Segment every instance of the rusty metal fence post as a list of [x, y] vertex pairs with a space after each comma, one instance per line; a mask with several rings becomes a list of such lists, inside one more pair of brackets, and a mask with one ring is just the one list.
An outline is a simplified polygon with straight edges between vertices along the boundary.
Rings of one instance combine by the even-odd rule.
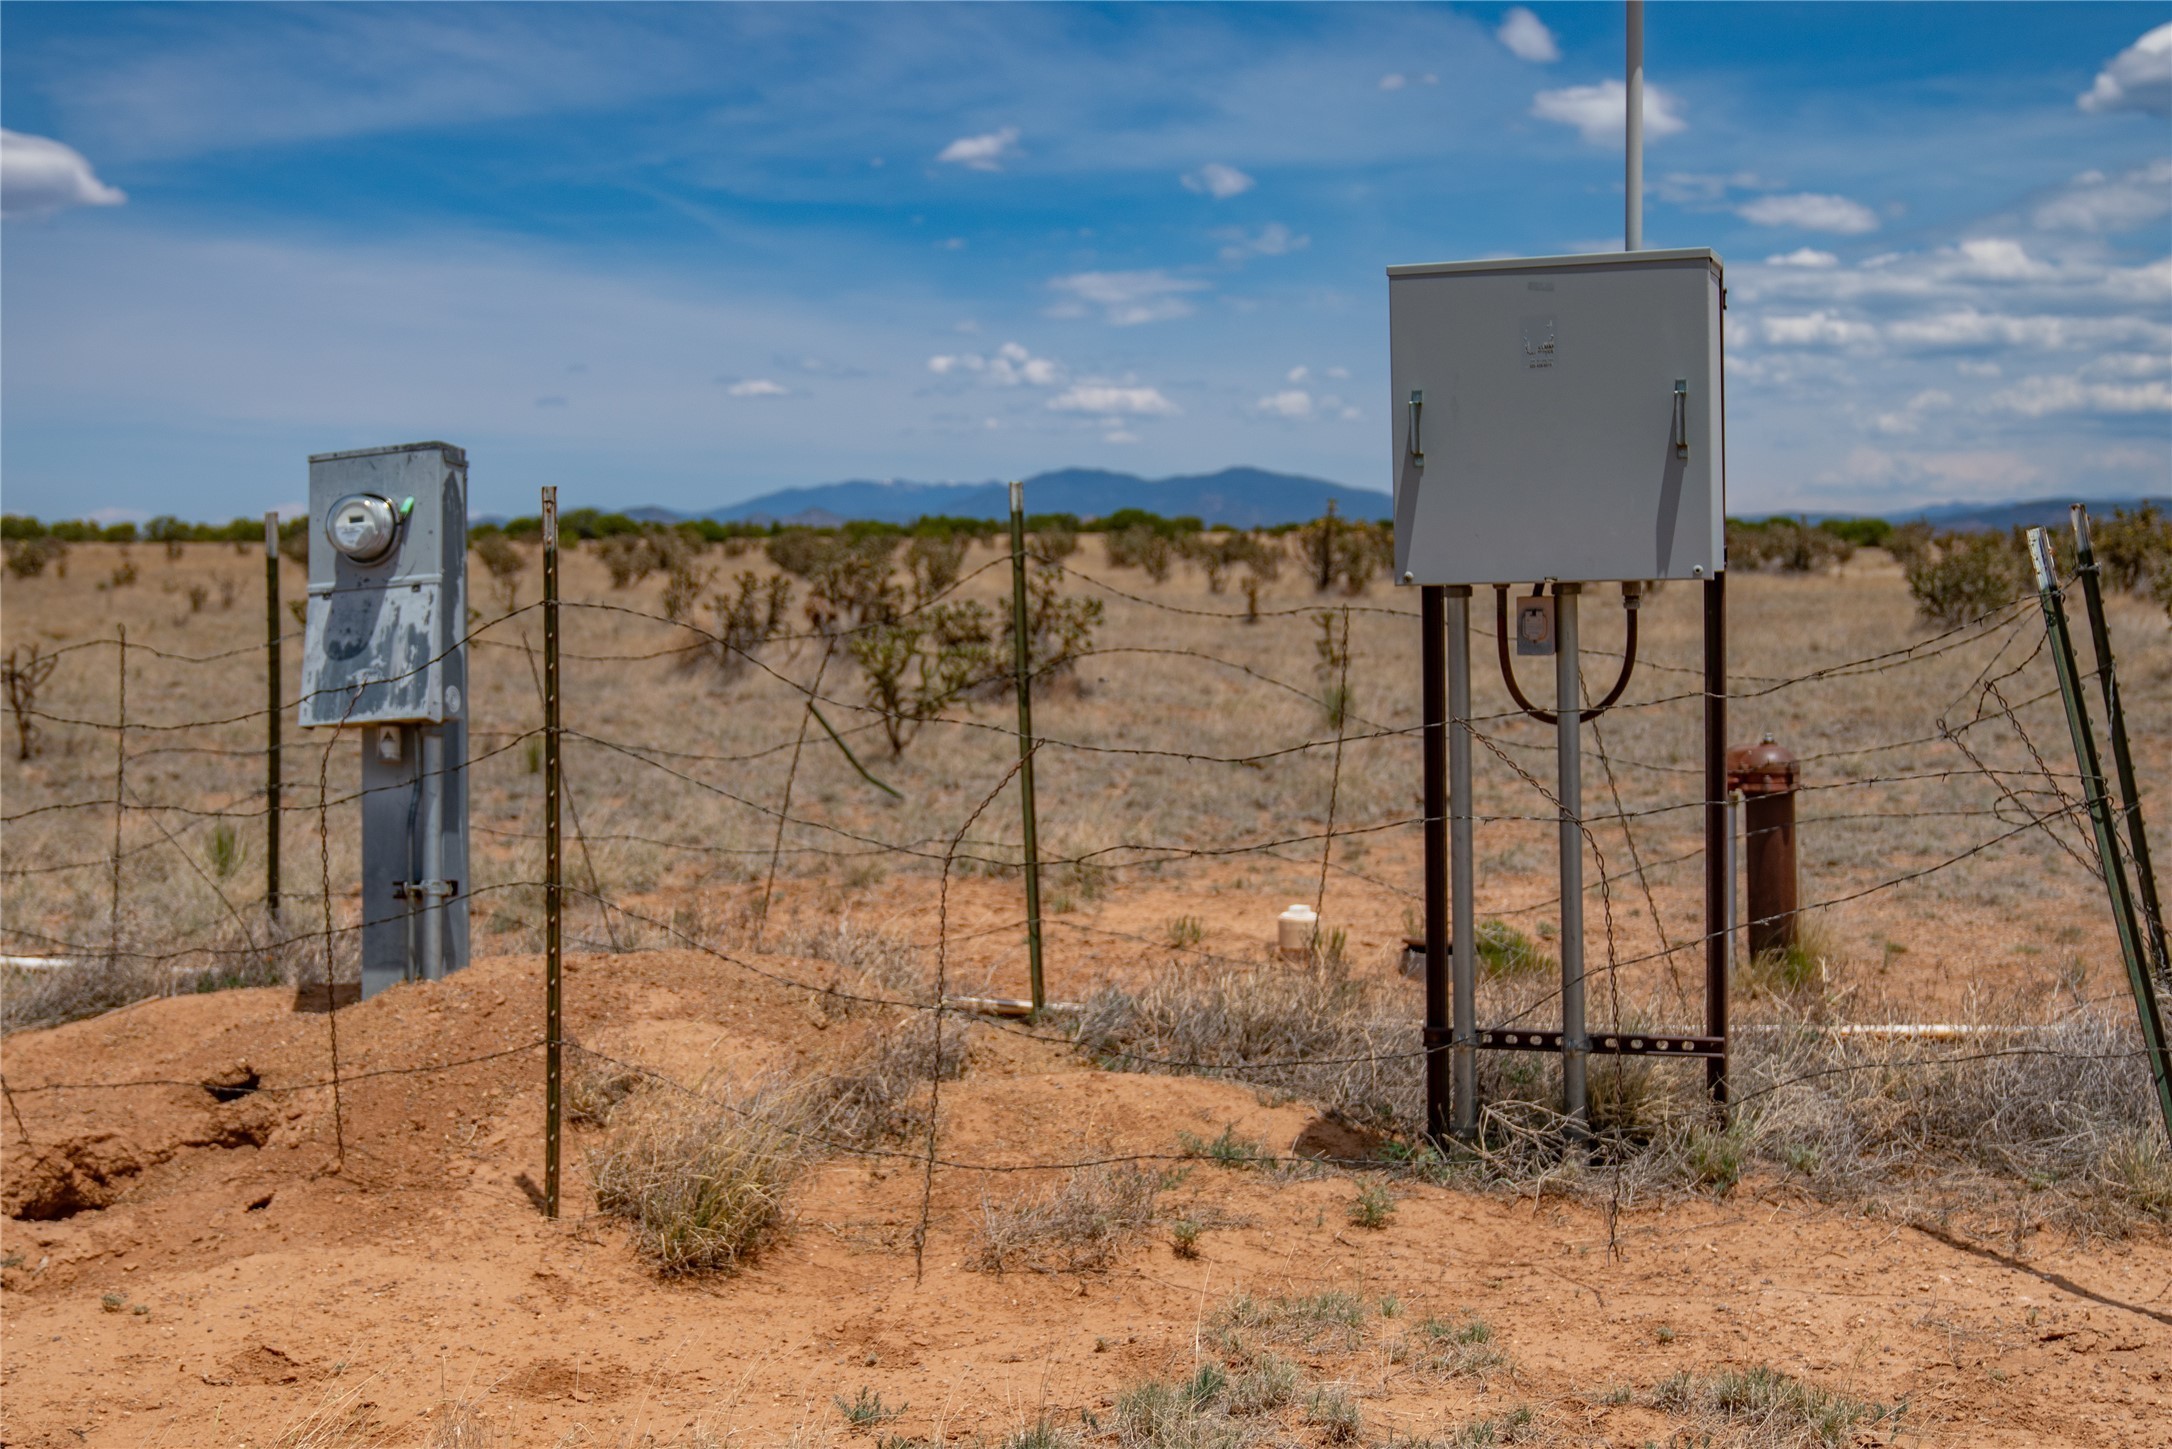
[[560, 712], [559, 544], [556, 487], [543, 487], [541, 505], [543, 544], [543, 638], [545, 821], [546, 1048], [545, 1213], [551, 1219], [559, 1217], [561, 1188], [563, 876], [560, 806], [562, 783]]
[[1012, 580], [1014, 689], [1016, 693], [1022, 820], [1022, 844], [1029, 955], [1030, 993], [1033, 1013], [1037, 1017], [1046, 1007], [1043, 968], [1043, 930], [1040, 903], [1040, 875], [1037, 836], [1036, 799], [1033, 765], [1034, 745], [1031, 706], [1031, 647], [1022, 482], [1014, 480], [1009, 485]]
[[266, 566], [267, 771], [266, 780], [266, 913], [276, 919], [280, 909], [280, 871], [282, 788], [282, 660], [281, 656], [279, 519], [275, 509], [264, 515]]

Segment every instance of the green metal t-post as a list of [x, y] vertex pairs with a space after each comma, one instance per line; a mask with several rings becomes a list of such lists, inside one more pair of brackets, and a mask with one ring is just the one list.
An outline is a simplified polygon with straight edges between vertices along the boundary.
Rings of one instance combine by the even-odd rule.
[[266, 562], [267, 740], [266, 912], [276, 919], [280, 908], [280, 869], [282, 786], [282, 659], [281, 655], [279, 518], [275, 509], [264, 515]]
[[545, 1212], [552, 1219], [559, 1217], [562, 1125], [562, 885], [559, 626], [559, 548], [556, 487], [543, 487], [541, 502], [543, 545], [543, 651], [545, 815], [546, 999], [546, 1113]]
[[2107, 717], [2106, 723], [2125, 820], [2128, 849], [2135, 867], [2137, 900], [2141, 910], [2141, 925], [2155, 973], [2172, 983], [2172, 958], [2168, 958], [2167, 939], [2145, 827], [2122, 702], [2116, 678], [2104, 607], [2100, 571], [2094, 557], [2087, 510], [2082, 504], [2073, 504], [2071, 516], [2077, 547], [2077, 561], [2099, 681]]
[[2143, 1041], [2168, 1138], [2172, 1140], [2172, 1056], [2168, 1056], [2164, 1027], [2138, 927], [2113, 821], [2104, 775], [2087, 715], [2069, 629], [2045, 529], [2030, 528], [2028, 542], [2056, 671], [2117, 934], [2138, 1011]]
[[1034, 747], [1031, 711], [1029, 617], [1022, 482], [1012, 481], [1009, 486], [1013, 597], [1014, 683], [1017, 701], [1025, 883], [1032, 1010], [1037, 1017], [1046, 1007], [1043, 972], [1043, 945], [1033, 759]]

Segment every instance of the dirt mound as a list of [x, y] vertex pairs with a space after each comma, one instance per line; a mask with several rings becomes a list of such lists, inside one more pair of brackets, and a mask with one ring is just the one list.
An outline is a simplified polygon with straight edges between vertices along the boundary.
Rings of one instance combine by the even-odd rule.
[[[943, 1085], [933, 1173], [922, 1134], [820, 1159], [794, 1189], [785, 1234], [738, 1275], [664, 1281], [640, 1263], [620, 1222], [595, 1215], [586, 1162], [609, 1128], [569, 1126], [562, 1220], [537, 1213], [542, 1154], [539, 962], [484, 960], [444, 982], [402, 987], [326, 1019], [272, 989], [159, 1001], [7, 1041], [7, 1077], [29, 1135], [0, 1119], [0, 1297], [9, 1345], [0, 1367], [0, 1441], [31, 1444], [327, 1443], [450, 1444], [479, 1424], [494, 1443], [809, 1442], [852, 1428], [902, 1440], [1009, 1436], [1046, 1421], [1097, 1442], [1135, 1386], [1210, 1373], [1193, 1403], [1239, 1442], [1454, 1438], [1628, 1442], [1731, 1433], [1726, 1404], [1812, 1385], [1883, 1436], [1896, 1422], [1925, 1442], [2163, 1444], [2172, 1414], [2172, 1312], [2149, 1287], [2172, 1279], [2172, 1251], [2156, 1236], [2082, 1245], [2009, 1230], [1979, 1245], [1952, 1223], [1938, 1237], [1765, 1190], [1622, 1213], [1351, 1176], [1328, 1165], [1265, 1166], [1247, 1152], [1361, 1160], [1382, 1150], [1368, 1135], [1233, 1081], [1095, 1071], [1072, 1051], [1011, 1028], [955, 1020], [971, 1065]], [[577, 958], [567, 971], [568, 1032], [685, 1086], [833, 1076], [873, 1058], [901, 1024], [879, 1007], [847, 1012], [690, 952]], [[1091, 1272], [1062, 1271], [1063, 1244], [977, 1272], [997, 1222], [1061, 1233], [1108, 1160], [1146, 1156]], [[645, 1073], [632, 1098], [673, 1089]]]

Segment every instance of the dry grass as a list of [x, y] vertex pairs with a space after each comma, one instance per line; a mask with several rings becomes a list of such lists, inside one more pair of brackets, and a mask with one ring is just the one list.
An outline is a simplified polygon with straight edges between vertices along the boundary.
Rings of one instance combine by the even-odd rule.
[[941, 1023], [939, 1062], [937, 1052], [938, 1023], [932, 1013], [913, 1013], [903, 1018], [882, 1021], [836, 1054], [844, 1065], [808, 1080], [806, 1099], [828, 1136], [855, 1145], [874, 1145], [926, 1129], [930, 1081], [955, 1081], [965, 1076], [970, 1060], [969, 1023], [954, 1017]]
[[1693, 1419], [1709, 1432], [1716, 1431], [1748, 1449], [1832, 1449], [1855, 1443], [1860, 1429], [1873, 1425], [1888, 1425], [1888, 1441], [1897, 1429], [1906, 1408], [1874, 1404], [1846, 1393], [1813, 1385], [1761, 1364], [1745, 1370], [1729, 1370], [1709, 1375], [1678, 1373], [1660, 1384], [1650, 1396], [1653, 1407]]
[[[1445, 1162], [1409, 1148], [1417, 1170], [1459, 1181], [1529, 1190], [1534, 1184], [1629, 1202], [1688, 1191], [1726, 1192], [1755, 1171], [1828, 1199], [1931, 1189], [1943, 1172], [1955, 1200], [1984, 1178], [2034, 1189], [2041, 1210], [2104, 1228], [2141, 1215], [2171, 1221], [2172, 1163], [2153, 1146], [2157, 1130], [2137, 1031], [2114, 1006], [2074, 1009], [2025, 1031], [1940, 1042], [1843, 1035], [1810, 1004], [1744, 1027], [1734, 1060], [1735, 1106], [1727, 1128], [1715, 1124], [1699, 1074], [1647, 1059], [1594, 1060], [1591, 1073], [1595, 1150], [1588, 1166], [1565, 1153], [1557, 1070], [1551, 1058], [1481, 1054], [1484, 1131], [1475, 1153]], [[1108, 988], [1091, 1000], [1077, 1028], [1081, 1046], [1111, 1067], [1167, 1071], [1174, 1062], [1286, 1092], [1351, 1119], [1383, 1126], [1411, 1145], [1421, 1139], [1423, 1080], [1408, 989], [1310, 970], [1264, 964], [1238, 975], [1174, 966], [1131, 990]], [[1482, 1001], [1481, 1020], [1514, 1018], [1530, 988], [1507, 982]], [[1991, 1021], [2014, 1019], [2016, 1002], [1984, 1003]]]
[[628, 1220], [637, 1252], [662, 1274], [734, 1271], [778, 1235], [786, 1225], [786, 1197], [809, 1163], [804, 1106], [794, 1094], [773, 1090], [712, 1096], [666, 1091], [645, 1094], [615, 1118], [605, 1138], [591, 1151], [589, 1162], [599, 1211]]
[[1018, 1269], [1041, 1272], [1086, 1272], [1106, 1267], [1122, 1249], [1146, 1231], [1154, 1219], [1158, 1197], [1168, 1184], [1160, 1175], [1134, 1166], [1096, 1166], [1069, 1171], [1055, 1186], [1005, 1199], [984, 1196], [972, 1267], [994, 1273]]

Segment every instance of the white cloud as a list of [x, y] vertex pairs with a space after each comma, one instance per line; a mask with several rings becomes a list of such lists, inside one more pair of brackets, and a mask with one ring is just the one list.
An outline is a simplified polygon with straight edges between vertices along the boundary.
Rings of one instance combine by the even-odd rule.
[[1849, 319], [1823, 309], [1808, 314], [1763, 316], [1758, 322], [1764, 341], [1778, 347], [1843, 347], [1871, 345], [1878, 340], [1878, 328], [1870, 323]]
[[1139, 435], [1122, 428], [1106, 429], [1102, 435], [1103, 442], [1121, 445], [1139, 443], [1141, 439]]
[[979, 135], [959, 138], [951, 142], [937, 157], [938, 162], [959, 164], [972, 169], [986, 171], [1000, 170], [1003, 162], [1016, 156], [1020, 133], [1017, 127], [1006, 127], [997, 131]]
[[1210, 162], [1180, 178], [1185, 189], [1221, 200], [1236, 196], [1250, 189], [1256, 184], [1254, 178], [1238, 169], [1220, 162]]
[[1335, 366], [1327, 369], [1326, 374], [1329, 378], [1339, 379], [1346, 379], [1351, 375], [1347, 367]]
[[1991, 406], [2021, 417], [2039, 418], [2055, 414], [2172, 414], [2172, 385], [2158, 379], [2130, 384], [2091, 382], [2075, 376], [2031, 376], [1990, 397]]
[[1298, 384], [1306, 381], [1309, 376], [1309, 368], [1303, 365], [1299, 365], [1290, 369], [1286, 375], [1286, 381], [1292, 384]]
[[744, 380], [733, 384], [727, 389], [729, 396], [753, 398], [779, 397], [788, 395], [788, 389], [771, 380], [758, 378]]
[[11, 217], [44, 214], [74, 207], [119, 205], [126, 200], [125, 193], [100, 181], [87, 160], [72, 148], [52, 139], [0, 129], [0, 215]]
[[1035, 356], [1021, 344], [1006, 341], [992, 356], [969, 353], [932, 356], [928, 359], [927, 368], [939, 376], [976, 375], [994, 386], [1053, 386], [1062, 380], [1064, 370], [1061, 364], [1051, 359]]
[[1400, 73], [1389, 73], [1381, 77], [1378, 83], [1378, 88], [1383, 91], [1392, 92], [1404, 88], [1408, 83], [1408, 78]]
[[1310, 236], [1294, 233], [1281, 222], [1270, 222], [1253, 235], [1239, 229], [1216, 231], [1216, 236], [1227, 242], [1219, 254], [1224, 262], [1239, 263], [1253, 256], [1280, 256], [1309, 247]]
[[1801, 193], [1759, 197], [1736, 207], [1736, 214], [1756, 225], [1828, 232], [1844, 235], [1860, 235], [1877, 229], [1879, 224], [1875, 213], [1862, 204], [1841, 196], [1824, 194]]
[[1877, 430], [1888, 435], [1905, 435], [1915, 433], [1921, 429], [1923, 413], [1953, 407], [1954, 400], [1951, 394], [1939, 389], [1926, 389], [1919, 392], [1900, 409], [1880, 414], [1873, 422]]
[[1059, 306], [1055, 315], [1078, 316], [1086, 306], [1098, 307], [1111, 325], [1127, 326], [1188, 316], [1194, 310], [1184, 294], [1206, 289], [1206, 282], [1179, 277], [1160, 269], [1131, 271], [1079, 273], [1051, 279], [1050, 287], [1076, 300]]
[[1313, 411], [1313, 400], [1310, 394], [1301, 389], [1289, 389], [1261, 397], [1254, 406], [1258, 411], [1289, 419], [1299, 419], [1311, 416]]
[[1552, 63], [1561, 57], [1554, 35], [1529, 8], [1518, 6], [1510, 9], [1496, 32], [1497, 38], [1516, 58], [1535, 63]]
[[2055, 195], [2038, 205], [2032, 214], [2036, 225], [2044, 229], [2095, 232], [2122, 231], [2147, 223], [2172, 210], [2172, 158], [2162, 158], [2115, 178], [2094, 170], [2082, 173]]
[[2109, 62], [2097, 76], [2091, 90], [2077, 98], [2078, 108], [2095, 114], [2130, 109], [2159, 117], [2172, 116], [2172, 22], [2154, 28]]
[[[1608, 79], [1595, 85], [1577, 86], [1538, 92], [1529, 111], [1534, 117], [1573, 126], [1585, 141], [1595, 144], [1621, 144], [1626, 131], [1627, 88], [1622, 80]], [[1677, 99], [1660, 87], [1647, 83], [1643, 96], [1643, 131], [1648, 143], [1687, 130]]]
[[1079, 383], [1051, 399], [1047, 405], [1051, 410], [1102, 415], [1133, 416], [1167, 416], [1177, 414], [1180, 410], [1154, 387], [1105, 383]]
[[1818, 269], [1830, 269], [1838, 264], [1838, 257], [1832, 253], [1803, 246], [1794, 252], [1767, 257], [1766, 265]]

